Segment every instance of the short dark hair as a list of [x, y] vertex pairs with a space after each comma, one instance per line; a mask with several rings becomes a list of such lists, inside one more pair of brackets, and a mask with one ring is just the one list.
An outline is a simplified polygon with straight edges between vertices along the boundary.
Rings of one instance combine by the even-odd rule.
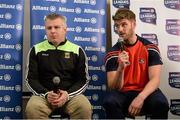
[[116, 12], [114, 16], [112, 17], [114, 21], [115, 20], [127, 19], [130, 20], [136, 20], [136, 15], [134, 14], [135, 13], [130, 10], [125, 8], [119, 8]]
[[47, 19], [53, 20], [59, 18], [63, 20], [66, 25], [66, 17], [60, 14], [56, 13], [52, 13], [48, 14], [45, 18], [45, 21], [47, 21]]

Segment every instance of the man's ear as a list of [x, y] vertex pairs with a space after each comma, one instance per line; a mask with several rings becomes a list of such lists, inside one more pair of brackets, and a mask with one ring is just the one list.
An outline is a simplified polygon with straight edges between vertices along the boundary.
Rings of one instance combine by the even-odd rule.
[[67, 33], [67, 27], [64, 27], [64, 29]]

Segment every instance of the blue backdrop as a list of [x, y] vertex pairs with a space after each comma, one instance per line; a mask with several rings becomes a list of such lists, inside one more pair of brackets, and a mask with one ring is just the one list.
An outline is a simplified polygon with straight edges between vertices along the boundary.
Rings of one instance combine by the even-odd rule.
[[0, 119], [18, 119], [22, 118], [22, 111], [21, 113], [22, 107], [22, 56], [22, 51], [23, 31], [23, 14], [24, 0], [1, 0], [0, 3]]

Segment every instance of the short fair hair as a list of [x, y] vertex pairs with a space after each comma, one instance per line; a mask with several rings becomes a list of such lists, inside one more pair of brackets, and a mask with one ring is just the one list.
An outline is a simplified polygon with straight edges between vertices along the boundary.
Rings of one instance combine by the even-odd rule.
[[134, 14], [135, 13], [130, 10], [125, 8], [119, 8], [116, 12], [114, 16], [112, 17], [114, 21], [117, 20], [127, 19], [130, 20], [136, 20], [136, 15]]
[[55, 13], [52, 13], [48, 14], [45, 18], [45, 23], [49, 18], [49, 20], [53, 20], [59, 18], [62, 20], [63, 20], [63, 21], [65, 25], [66, 26], [67, 26], [66, 21], [66, 17], [60, 14]]

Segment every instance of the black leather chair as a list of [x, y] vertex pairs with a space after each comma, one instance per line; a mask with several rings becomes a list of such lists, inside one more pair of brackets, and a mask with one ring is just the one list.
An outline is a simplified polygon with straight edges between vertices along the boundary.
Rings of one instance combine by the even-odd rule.
[[[139, 117], [144, 116], [146, 117], [143, 119], [147, 120], [151, 118], [149, 117], [152, 115], [144, 113], [139, 113], [141, 114], [137, 116]], [[136, 117], [133, 117], [128, 114], [127, 113], [126, 118], [136, 119], [134, 118]]]
[[49, 118], [54, 119], [70, 119], [70, 117], [67, 113], [66, 114], [62, 108], [56, 108], [49, 116]]

